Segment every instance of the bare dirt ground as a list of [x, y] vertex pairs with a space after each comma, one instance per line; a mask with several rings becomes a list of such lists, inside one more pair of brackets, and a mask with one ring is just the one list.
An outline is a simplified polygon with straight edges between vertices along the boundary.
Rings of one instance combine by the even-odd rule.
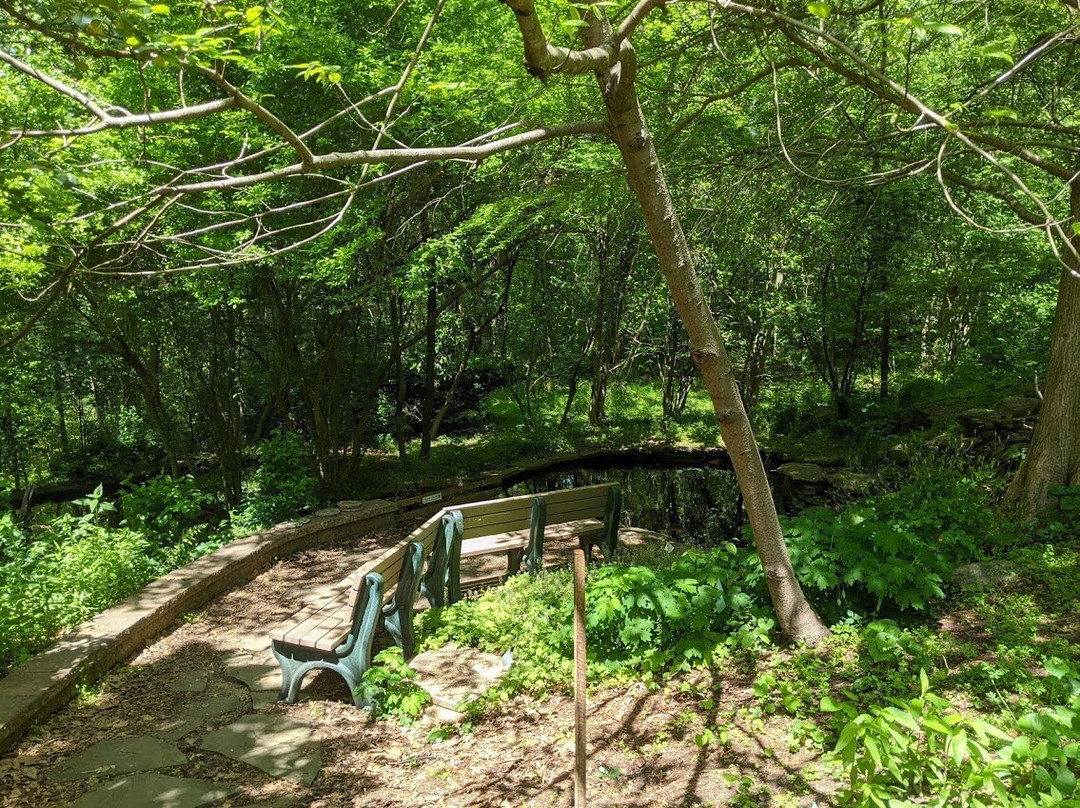
[[[217, 781], [237, 789], [236, 795], [218, 804], [235, 808], [252, 805], [342, 808], [437, 805], [455, 808], [490, 806], [570, 806], [573, 789], [573, 702], [566, 695], [537, 700], [522, 696], [488, 713], [465, 731], [438, 743], [430, 742], [431, 722], [405, 728], [393, 721], [374, 721], [352, 705], [345, 683], [331, 673], [311, 675], [298, 704], [273, 703], [274, 694], [248, 689], [229, 662], [238, 652], [266, 646], [266, 629], [297, 611], [319, 586], [339, 581], [356, 566], [356, 559], [405, 536], [410, 526], [399, 526], [344, 545], [303, 552], [281, 562], [183, 621], [37, 728], [0, 762], [0, 805], [4, 808], [60, 808], [79, 798], [97, 784], [97, 777], [69, 782], [49, 782], [47, 772], [103, 739], [165, 734], [188, 758], [188, 764], [160, 770], [163, 774]], [[614, 688], [599, 683], [589, 702], [589, 801], [591, 806], [777, 806], [829, 806], [837, 783], [814, 749], [791, 750], [788, 720], [777, 716], [750, 717], [755, 700], [747, 677], [701, 673], [680, 677], [653, 688], [641, 683]], [[322, 769], [309, 787], [290, 782], [201, 747], [205, 734], [255, 711], [294, 718], [312, 726], [322, 745]], [[699, 747], [694, 738], [706, 727], [729, 732], [728, 742]], [[195, 702], [212, 705], [198, 721], [185, 724], [185, 714]]]

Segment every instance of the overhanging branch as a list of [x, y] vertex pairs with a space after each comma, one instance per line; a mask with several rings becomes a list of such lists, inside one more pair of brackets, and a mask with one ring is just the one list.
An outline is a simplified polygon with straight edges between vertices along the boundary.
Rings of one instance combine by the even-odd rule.
[[187, 194], [244, 187], [303, 175], [309, 172], [330, 170], [370, 164], [404, 165], [435, 161], [456, 161], [475, 162], [497, 154], [544, 141], [568, 136], [603, 135], [606, 131], [604, 123], [597, 121], [585, 121], [551, 126], [542, 126], [522, 133], [483, 144], [447, 147], [361, 150], [314, 155], [310, 164], [298, 163], [268, 171], [241, 176], [173, 186], [167, 189], [170, 193]]

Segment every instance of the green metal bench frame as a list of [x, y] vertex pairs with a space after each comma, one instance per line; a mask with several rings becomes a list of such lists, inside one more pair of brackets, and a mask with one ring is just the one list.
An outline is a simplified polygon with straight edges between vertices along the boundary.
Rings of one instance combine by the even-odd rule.
[[346, 681], [357, 707], [369, 707], [368, 702], [361, 697], [359, 686], [364, 672], [370, 667], [372, 642], [379, 620], [401, 648], [407, 660], [415, 654], [412, 620], [425, 548], [421, 542], [411, 540], [406, 547], [394, 597], [383, 607], [385, 584], [383, 576], [377, 572], [370, 572], [363, 575], [353, 588], [355, 592], [351, 626], [347, 639], [331, 652], [284, 642], [276, 639], [272, 640], [272, 650], [282, 669], [282, 685], [278, 696], [289, 704], [295, 703], [304, 678], [311, 670], [326, 669], [337, 673]]
[[420, 585], [420, 592], [428, 601], [431, 607], [436, 608], [457, 602], [460, 598], [460, 556], [463, 531], [463, 518], [460, 510], [452, 510], [443, 514], [426, 571]]

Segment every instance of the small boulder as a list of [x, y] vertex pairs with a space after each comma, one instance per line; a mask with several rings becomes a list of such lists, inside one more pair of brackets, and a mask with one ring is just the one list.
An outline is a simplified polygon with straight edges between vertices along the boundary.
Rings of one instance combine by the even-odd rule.
[[840, 470], [829, 475], [829, 479], [832, 485], [841, 490], [851, 493], [861, 493], [867, 491], [876, 479], [876, 475], [871, 474], [854, 472], [845, 470]]
[[981, 432], [995, 430], [1002, 423], [1003, 418], [997, 411], [983, 408], [972, 408], [957, 414], [957, 420], [969, 435]]
[[776, 473], [784, 477], [791, 482], [800, 485], [814, 485], [827, 486], [829, 482], [828, 476], [821, 466], [813, 463], [797, 462], [789, 462], [783, 464], [776, 469]]
[[1035, 415], [1041, 407], [1041, 399], [1032, 397], [1010, 396], [1003, 398], [995, 404], [994, 410], [1004, 418], [1011, 419], [1020, 419]]
[[958, 567], [954, 570], [952, 580], [958, 587], [965, 588], [981, 585], [994, 585], [1015, 577], [1017, 573], [1014, 565], [1007, 561], [1001, 560], [988, 561], [972, 563]]
[[898, 443], [887, 450], [887, 456], [890, 461], [901, 466], [906, 466], [911, 464], [913, 458], [910, 447], [907, 443]]

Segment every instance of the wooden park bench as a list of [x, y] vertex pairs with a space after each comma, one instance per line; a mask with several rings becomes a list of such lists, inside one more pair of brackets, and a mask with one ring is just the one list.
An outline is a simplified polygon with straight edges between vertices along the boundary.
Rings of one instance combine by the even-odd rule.
[[435, 608], [460, 599], [460, 558], [507, 552], [510, 573], [517, 572], [524, 556], [527, 569], [533, 574], [542, 568], [544, 539], [577, 537], [587, 553], [598, 543], [607, 559], [615, 556], [622, 496], [618, 485], [605, 484], [554, 492], [478, 502], [439, 511], [399, 544], [350, 575], [325, 599], [305, 609], [271, 633], [272, 650], [282, 668], [283, 679], [279, 698], [294, 704], [306, 673], [319, 668], [336, 671], [346, 682], [358, 707], [367, 707], [359, 688], [363, 673], [370, 667], [372, 640], [380, 623], [402, 649], [406, 660], [414, 656], [413, 611], [419, 592]]
[[621, 508], [621, 490], [617, 484], [600, 484], [565, 490], [490, 500], [457, 506], [448, 512], [459, 515], [462, 533], [459, 551], [454, 550], [449, 562], [446, 578], [446, 601], [453, 603], [460, 598], [459, 559], [506, 552], [509, 575], [518, 572], [523, 561], [530, 574], [534, 574], [543, 568], [544, 541], [575, 538], [589, 557], [594, 546], [599, 546], [607, 559], [613, 558], [616, 551]]
[[440, 511], [418, 528], [402, 543], [353, 573], [326, 598], [301, 612], [271, 633], [272, 650], [281, 666], [283, 678], [279, 698], [295, 704], [304, 676], [314, 669], [332, 669], [346, 681], [358, 707], [367, 706], [357, 690], [362, 676], [371, 663], [371, 647], [376, 627], [381, 623], [401, 648], [406, 659], [414, 656], [413, 611], [421, 581], [420, 575], [424, 557], [434, 553], [437, 558], [445, 554], [445, 537], [452, 539], [458, 534], [455, 519]]

